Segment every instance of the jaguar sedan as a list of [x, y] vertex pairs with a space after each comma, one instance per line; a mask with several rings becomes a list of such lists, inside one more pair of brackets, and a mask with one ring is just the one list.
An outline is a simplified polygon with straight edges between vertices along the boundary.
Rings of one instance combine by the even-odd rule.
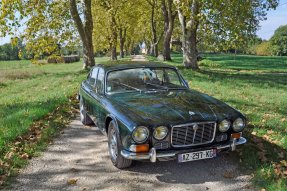
[[242, 132], [246, 124], [246, 118], [240, 112], [228, 105], [208, 95], [192, 89], [175, 67], [168, 65], [156, 63], [140, 62], [129, 62], [124, 64], [120, 63], [114, 64], [97, 65], [96, 67], [92, 68], [86, 80], [82, 82], [79, 92], [81, 122], [85, 125], [95, 124], [103, 133], [107, 135], [108, 141], [109, 152], [112, 163], [118, 168], [122, 169], [130, 166], [133, 160], [150, 160], [151, 162], [171, 160], [178, 160], [178, 162], [184, 162], [212, 158], [214, 158], [220, 151], [235, 150], [237, 145], [246, 144], [246, 139], [242, 136]]

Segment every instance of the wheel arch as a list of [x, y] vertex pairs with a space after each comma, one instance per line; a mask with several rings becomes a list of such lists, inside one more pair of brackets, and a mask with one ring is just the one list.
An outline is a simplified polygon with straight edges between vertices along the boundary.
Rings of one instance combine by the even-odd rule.
[[117, 121], [117, 119], [115, 118], [116, 117], [110, 114], [108, 115], [107, 116], [105, 120], [105, 131], [107, 135], [108, 133], [108, 128], [111, 121], [114, 121], [116, 125], [117, 130], [119, 131], [118, 127], [119, 129]]

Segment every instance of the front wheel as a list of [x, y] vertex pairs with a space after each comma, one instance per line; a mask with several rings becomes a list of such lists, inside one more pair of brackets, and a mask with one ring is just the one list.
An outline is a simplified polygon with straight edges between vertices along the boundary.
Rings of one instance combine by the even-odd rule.
[[114, 121], [111, 121], [109, 125], [108, 132], [108, 138], [109, 152], [111, 160], [114, 166], [120, 169], [123, 169], [128, 167], [131, 166], [132, 162], [132, 160], [127, 159], [122, 156], [120, 152], [121, 152], [122, 146], [119, 137], [119, 133], [117, 129], [116, 130], [116, 125]]

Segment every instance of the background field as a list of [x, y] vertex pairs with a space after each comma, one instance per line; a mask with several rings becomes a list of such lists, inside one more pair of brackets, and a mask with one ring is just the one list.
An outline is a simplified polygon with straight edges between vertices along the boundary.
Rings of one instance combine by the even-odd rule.
[[[212, 55], [214, 54], [202, 55], [206, 58], [200, 64], [201, 70], [196, 72], [184, 68], [181, 63], [182, 59], [181, 55], [173, 54], [173, 62], [167, 63], [177, 66], [182, 74], [189, 82], [190, 87], [215, 97], [231, 105], [246, 114], [249, 120], [249, 124], [244, 134], [248, 137], [248, 144], [241, 149], [239, 154], [240, 160], [245, 168], [255, 174], [254, 180], [257, 185], [272, 190], [282, 190], [286, 189], [286, 180], [282, 176], [275, 173], [273, 164], [278, 164], [283, 160], [287, 159], [286, 153], [287, 147], [287, 58], [283, 57], [264, 57], [235, 55]], [[39, 66], [31, 64], [29, 61], [1, 61], [0, 67], [0, 159], [5, 152], [5, 146], [18, 136], [24, 134], [34, 121], [42, 118], [46, 115], [54, 110], [60, 105], [68, 103], [68, 97], [76, 93], [80, 83], [85, 77], [87, 72], [83, 71], [81, 62], [70, 64], [52, 64]], [[104, 62], [109, 58], [98, 58], [96, 62]], [[149, 57], [150, 61], [156, 59]]]

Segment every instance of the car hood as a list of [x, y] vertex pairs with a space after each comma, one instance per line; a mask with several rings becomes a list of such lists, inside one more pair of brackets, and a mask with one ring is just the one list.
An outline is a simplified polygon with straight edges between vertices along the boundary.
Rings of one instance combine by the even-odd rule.
[[153, 125], [168, 124], [173, 125], [191, 122], [208, 121], [219, 121], [225, 119], [229, 119], [231, 120], [241, 115], [239, 112], [226, 104], [208, 95], [192, 90], [174, 90], [170, 91], [149, 92], [141, 93], [122, 93], [114, 94], [109, 96], [110, 101], [117, 105], [116, 107], [121, 111], [121, 113], [128, 117], [136, 123], [143, 125]]

